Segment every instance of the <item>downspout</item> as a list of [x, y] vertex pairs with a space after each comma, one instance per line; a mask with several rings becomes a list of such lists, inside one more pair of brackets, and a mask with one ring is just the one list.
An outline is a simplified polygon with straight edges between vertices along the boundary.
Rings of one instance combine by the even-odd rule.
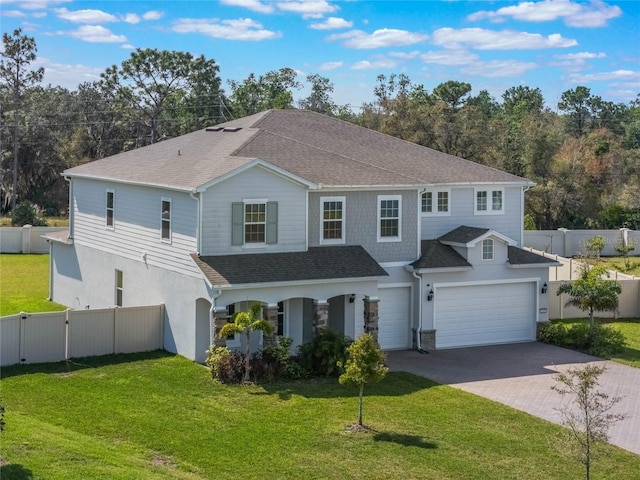
[[412, 276], [418, 280], [419, 289], [419, 293], [418, 310], [419, 319], [417, 332], [416, 339], [417, 350], [423, 354], [428, 352], [422, 349], [421, 344], [422, 319], [422, 276], [416, 274], [415, 270], [411, 269]]
[[197, 244], [196, 253], [201, 254], [201, 232], [202, 212], [201, 203], [202, 205], [201, 199], [202, 193], [200, 192], [196, 195], [197, 192], [194, 191], [190, 192], [190, 197], [196, 201], [197, 205], [197, 213], [196, 236], [196, 240]]

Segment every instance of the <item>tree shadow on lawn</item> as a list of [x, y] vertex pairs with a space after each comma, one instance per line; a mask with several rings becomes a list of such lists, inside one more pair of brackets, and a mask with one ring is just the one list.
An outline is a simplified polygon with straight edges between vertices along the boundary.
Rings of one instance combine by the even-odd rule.
[[437, 443], [431, 442], [420, 436], [391, 432], [376, 432], [373, 436], [373, 440], [377, 442], [385, 442], [394, 443], [408, 447], [416, 447], [426, 449], [434, 449], [438, 448]]
[[[294, 381], [266, 383], [259, 385], [264, 391], [252, 392], [253, 395], [277, 395], [282, 400], [290, 400], [294, 395], [309, 398], [349, 398], [358, 396], [358, 389], [341, 385], [336, 377], [317, 377], [312, 379]], [[405, 372], [390, 372], [380, 383], [365, 386], [365, 396], [402, 396], [440, 385], [430, 380]]]
[[23, 364], [2, 367], [1, 371], [0, 378], [6, 378], [37, 373], [56, 374], [63, 374], [90, 368], [97, 368], [105, 366], [134, 362], [144, 360], [151, 360], [175, 356], [175, 354], [162, 350], [154, 350], [156, 351], [130, 354], [117, 354], [89, 357], [77, 358], [73, 358], [66, 361], [51, 363], [45, 363]]
[[21, 465], [17, 464], [6, 464], [1, 466], [0, 467], [0, 478], [3, 480], [29, 480], [33, 479], [33, 472], [30, 470], [25, 468]]

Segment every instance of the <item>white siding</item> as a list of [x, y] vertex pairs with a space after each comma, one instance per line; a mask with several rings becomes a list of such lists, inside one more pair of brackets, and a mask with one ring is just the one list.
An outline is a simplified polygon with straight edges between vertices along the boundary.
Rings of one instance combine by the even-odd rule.
[[[256, 166], [209, 188], [203, 196], [202, 244], [201, 255], [217, 255], [237, 253], [254, 253], [296, 251], [304, 251], [306, 247], [306, 188], [290, 181], [259, 166]], [[276, 244], [246, 247], [231, 246], [232, 202], [241, 202], [245, 199], [263, 199], [278, 202], [278, 240]]]
[[504, 187], [504, 213], [487, 215], [475, 215], [475, 190], [472, 186], [465, 188], [452, 188], [450, 199], [451, 214], [447, 216], [422, 216], [421, 239], [435, 239], [449, 232], [462, 225], [483, 228], [490, 228], [516, 241], [521, 247], [522, 225], [522, 187]]
[[211, 298], [211, 293], [207, 289], [204, 280], [200, 277], [179, 273], [148, 265], [138, 260], [130, 260], [125, 257], [76, 244], [72, 246], [54, 244], [52, 260], [52, 300], [75, 309], [83, 309], [88, 306], [92, 309], [114, 306], [115, 294], [115, 269], [123, 271], [123, 307], [133, 306], [165, 304], [164, 346], [168, 351], [180, 353], [188, 358], [195, 359], [196, 317], [196, 298]]
[[[73, 191], [74, 225], [73, 237], [75, 245], [82, 245], [162, 268], [183, 273], [199, 274], [188, 254], [197, 252], [196, 226], [197, 222], [197, 202], [186, 193], [160, 189], [78, 179], [74, 179]], [[161, 238], [161, 201], [162, 197], [170, 197], [172, 201], [172, 214], [171, 219], [172, 243], [163, 242]], [[115, 192], [114, 229], [105, 227], [105, 201], [107, 188]]]

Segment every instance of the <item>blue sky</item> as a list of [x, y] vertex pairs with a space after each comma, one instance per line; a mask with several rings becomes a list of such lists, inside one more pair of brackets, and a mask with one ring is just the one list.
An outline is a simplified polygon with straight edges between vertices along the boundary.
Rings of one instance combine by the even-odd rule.
[[228, 93], [227, 79], [242, 80], [252, 72], [258, 75], [287, 66], [297, 70], [301, 79], [314, 72], [329, 78], [335, 84], [334, 101], [355, 107], [372, 100], [377, 75], [405, 74], [430, 90], [447, 79], [471, 83], [474, 94], [485, 88], [498, 100], [510, 86], [523, 85], [541, 88], [549, 108], [555, 110], [561, 93], [582, 84], [607, 100], [628, 103], [640, 92], [640, 2], [633, 0], [604, 2], [567, 0], [517, 1], [368, 1], [290, 0], [148, 1], [0, 0], [0, 20], [3, 33], [18, 27], [35, 38], [39, 49], [36, 65], [45, 67], [44, 83], [75, 89], [79, 82], [97, 80], [106, 67], [123, 62], [136, 47], [186, 51], [215, 60]]

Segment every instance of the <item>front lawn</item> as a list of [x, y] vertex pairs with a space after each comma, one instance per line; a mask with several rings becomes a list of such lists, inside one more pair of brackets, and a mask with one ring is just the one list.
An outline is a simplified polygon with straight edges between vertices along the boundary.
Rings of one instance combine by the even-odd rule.
[[[612, 270], [616, 270], [627, 274], [636, 276], [640, 278], [640, 257], [637, 256], [633, 257], [629, 256], [626, 260], [622, 257], [605, 257], [601, 259], [608, 269]], [[629, 269], [625, 268], [629, 264]]]
[[0, 316], [12, 315], [24, 311], [30, 313], [66, 310], [64, 306], [48, 300], [49, 290], [49, 255], [19, 254], [0, 254]]
[[[563, 451], [558, 435], [563, 428], [505, 406], [410, 374], [392, 373], [382, 382], [366, 390], [364, 421], [376, 429], [366, 433], [352, 433], [344, 428], [357, 417], [357, 393], [339, 385], [335, 378], [259, 386], [223, 386], [213, 382], [207, 369], [181, 357], [158, 353], [83, 359], [73, 363], [7, 367], [2, 370], [2, 398], [7, 410], [2, 441], [1, 479], [174, 479], [399, 479], [422, 478], [449, 479], [566, 479], [583, 477], [583, 468]], [[593, 467], [594, 477], [601, 479], [640, 479], [640, 457], [608, 445]]]

